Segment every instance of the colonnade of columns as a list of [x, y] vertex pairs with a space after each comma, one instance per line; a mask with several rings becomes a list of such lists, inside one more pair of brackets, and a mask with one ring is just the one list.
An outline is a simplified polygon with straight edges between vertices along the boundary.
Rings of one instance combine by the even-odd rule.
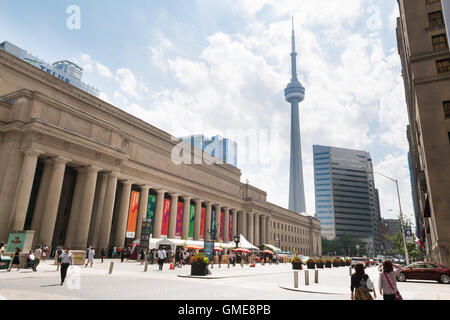
[[[234, 234], [242, 234], [255, 246], [269, 242], [269, 216], [251, 211], [247, 212], [219, 204], [212, 201], [199, 199], [192, 196], [169, 192], [163, 189], [152, 189], [151, 185], [136, 185], [134, 181], [121, 178], [119, 172], [103, 172], [102, 168], [88, 165], [76, 168], [77, 174], [71, 205], [64, 246], [74, 249], [84, 249], [90, 245], [100, 248], [108, 248], [112, 245], [123, 246], [125, 242], [131, 192], [139, 188], [140, 194], [135, 239], [139, 239], [142, 231], [142, 220], [147, 217], [148, 203], [150, 191], [156, 192], [156, 204], [153, 220], [153, 238], [161, 238], [164, 200], [169, 193], [171, 206], [168, 227], [168, 238], [175, 238], [178, 202], [184, 203], [181, 233], [181, 239], [189, 239], [189, 219], [191, 203], [195, 201], [194, 240], [210, 240], [211, 224], [213, 208], [215, 212], [215, 221], [216, 239], [220, 239], [221, 231], [221, 212], [224, 212], [223, 235], [223, 242], [233, 241]], [[59, 156], [44, 159], [44, 167], [35, 203], [31, 227], [35, 232], [34, 243], [51, 245], [55, 228], [66, 166], [73, 160]], [[23, 230], [31, 195], [38, 158], [45, 153], [34, 149], [24, 150], [23, 163], [10, 221], [9, 231]], [[204, 232], [201, 236], [201, 220], [202, 208], [205, 208]], [[118, 195], [119, 207], [115, 208], [117, 188], [120, 180], [122, 186]], [[229, 234], [231, 216], [231, 240]]]

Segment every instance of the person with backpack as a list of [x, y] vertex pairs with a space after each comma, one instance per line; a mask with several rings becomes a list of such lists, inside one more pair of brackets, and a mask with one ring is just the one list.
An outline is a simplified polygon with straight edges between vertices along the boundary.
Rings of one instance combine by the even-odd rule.
[[383, 295], [383, 300], [403, 300], [402, 296], [401, 296], [397, 287], [397, 277], [399, 273], [398, 270], [394, 271], [392, 262], [388, 260], [383, 262], [383, 269], [379, 276], [378, 286], [381, 294]]
[[[355, 273], [351, 277], [351, 300], [372, 300], [376, 299], [376, 292], [372, 282], [369, 277], [365, 272], [365, 268], [363, 263], [359, 263], [355, 265]], [[371, 296], [370, 292], [373, 292], [374, 297]]]

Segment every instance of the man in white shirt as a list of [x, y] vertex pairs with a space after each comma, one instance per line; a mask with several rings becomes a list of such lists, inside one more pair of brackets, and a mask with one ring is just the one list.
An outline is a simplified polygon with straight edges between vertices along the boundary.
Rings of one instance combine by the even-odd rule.
[[40, 262], [42, 254], [42, 251], [40, 247], [37, 247], [34, 253], [35, 258], [34, 265], [35, 269], [36, 269]]
[[159, 270], [162, 271], [164, 262], [166, 258], [167, 255], [165, 250], [163, 249], [159, 249], [158, 252], [158, 258]]
[[73, 256], [69, 249], [70, 248], [66, 248], [64, 252], [62, 253], [61, 258], [61, 286], [62, 286], [65, 280], [67, 274], [67, 270], [70, 264], [73, 268]]

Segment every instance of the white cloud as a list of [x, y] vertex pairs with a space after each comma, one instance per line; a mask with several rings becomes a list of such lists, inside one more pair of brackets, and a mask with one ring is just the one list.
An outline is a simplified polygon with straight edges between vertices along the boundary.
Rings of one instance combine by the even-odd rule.
[[79, 60], [75, 58], [74, 61], [78, 64], [83, 68], [84, 72], [91, 73], [96, 73], [103, 77], [108, 79], [112, 77], [112, 74], [110, 70], [105, 66], [100, 63], [93, 60], [90, 55], [82, 53]]
[[126, 68], [121, 68], [116, 71], [116, 76], [115, 80], [118, 82], [120, 90], [124, 93], [128, 95], [133, 98], [139, 99], [142, 98], [142, 93], [148, 92], [148, 90], [144, 84], [138, 81], [133, 73], [130, 69]]

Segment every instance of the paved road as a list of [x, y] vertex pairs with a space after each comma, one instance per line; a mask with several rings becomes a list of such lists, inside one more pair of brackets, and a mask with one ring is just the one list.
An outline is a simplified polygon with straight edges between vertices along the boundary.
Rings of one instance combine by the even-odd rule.
[[[41, 264], [36, 273], [26, 270], [8, 272], [0, 270], [0, 299], [40, 299], [44, 300], [73, 299], [94, 299], [107, 300], [111, 299], [128, 300], [132, 299], [143, 300], [304, 300], [349, 300], [349, 268], [322, 269], [319, 274], [319, 284], [314, 284], [314, 273], [310, 272], [310, 286], [304, 286], [304, 271], [299, 272], [299, 291], [287, 290], [293, 288], [293, 272], [290, 265], [259, 265], [255, 268], [235, 266], [229, 268], [225, 265], [220, 268], [215, 266], [212, 271], [213, 276], [225, 278], [217, 279], [199, 279], [179, 277], [190, 273], [190, 266], [174, 270], [168, 270], [168, 264], [161, 273], [156, 265], [149, 265], [148, 272], [144, 273], [144, 267], [140, 263], [115, 261], [113, 274], [107, 275], [110, 259], [103, 264], [96, 260], [93, 268], [73, 268], [64, 286], [60, 286], [60, 277], [54, 265], [49, 262]], [[412, 282], [400, 283], [399, 288], [405, 299], [443, 299], [450, 300], [450, 285], [439, 284], [435, 282]], [[377, 268], [369, 268], [368, 272], [372, 279], [377, 279], [378, 274]]]

